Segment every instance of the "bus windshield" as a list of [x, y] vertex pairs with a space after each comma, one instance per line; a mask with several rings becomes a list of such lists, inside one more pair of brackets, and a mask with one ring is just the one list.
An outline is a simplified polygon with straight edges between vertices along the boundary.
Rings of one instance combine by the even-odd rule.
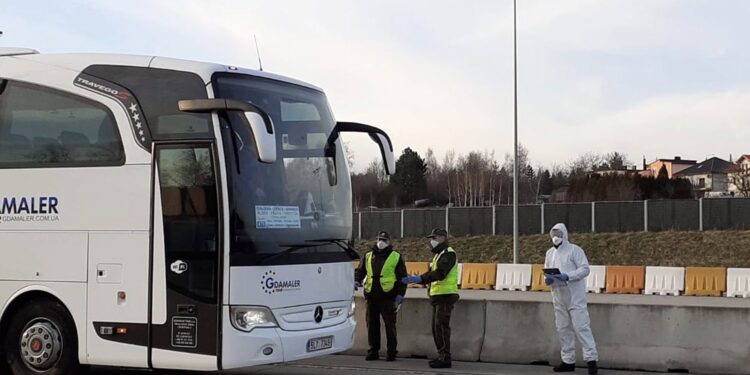
[[247, 101], [261, 108], [269, 114], [274, 123], [277, 145], [277, 161], [271, 164], [259, 162], [251, 132], [241, 113], [228, 113], [220, 120], [229, 183], [231, 264], [235, 266], [263, 264], [266, 258], [276, 264], [314, 263], [348, 261], [352, 259], [334, 240], [350, 239], [352, 231], [351, 187], [347, 162], [339, 141], [337, 141], [336, 161], [324, 155], [326, 142], [335, 124], [325, 96], [322, 92], [300, 86], [258, 77], [236, 74], [218, 74], [213, 78], [217, 98]]

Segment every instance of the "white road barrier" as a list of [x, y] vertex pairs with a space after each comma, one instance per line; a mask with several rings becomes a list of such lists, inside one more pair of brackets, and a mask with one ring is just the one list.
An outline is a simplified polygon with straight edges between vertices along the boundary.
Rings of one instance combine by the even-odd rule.
[[586, 285], [588, 293], [602, 293], [606, 286], [606, 266], [594, 265], [590, 265], [590, 273], [586, 280]]
[[529, 290], [531, 286], [532, 266], [531, 264], [497, 264], [497, 269], [495, 290], [516, 290], [525, 291]]
[[463, 266], [463, 265], [464, 264], [460, 263], [458, 265], [458, 283], [459, 287], [462, 283], [461, 280], [462, 280]]
[[679, 267], [654, 267], [648, 266], [646, 269], [644, 294], [649, 294], [668, 295], [679, 296], [685, 289], [685, 268]]
[[739, 297], [750, 298], [750, 269], [746, 268], [727, 268], [727, 288], [726, 297]]

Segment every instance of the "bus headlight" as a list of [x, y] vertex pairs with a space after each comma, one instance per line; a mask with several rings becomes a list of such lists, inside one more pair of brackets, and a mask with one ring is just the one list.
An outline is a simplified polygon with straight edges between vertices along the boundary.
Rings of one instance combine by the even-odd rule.
[[278, 326], [277, 322], [274, 317], [272, 312], [267, 307], [256, 307], [258, 306], [248, 307], [238, 306], [236, 307], [230, 307], [230, 317], [232, 325], [237, 329], [242, 331], [249, 332], [256, 328], [272, 328]]
[[354, 298], [352, 298], [351, 305], [348, 315], [348, 317], [351, 317], [355, 315], [356, 307], [356, 303]]

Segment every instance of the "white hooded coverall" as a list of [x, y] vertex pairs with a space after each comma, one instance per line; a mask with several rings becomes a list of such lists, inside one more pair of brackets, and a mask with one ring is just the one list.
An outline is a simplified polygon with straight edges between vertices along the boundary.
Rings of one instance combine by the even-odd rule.
[[598, 361], [598, 355], [590, 324], [590, 320], [587, 308], [587, 293], [585, 279], [589, 274], [589, 264], [583, 249], [568, 241], [568, 231], [564, 224], [558, 223], [552, 229], [559, 229], [563, 235], [563, 241], [558, 248], [553, 247], [546, 252], [545, 268], [558, 268], [560, 272], [568, 275], [569, 280], [566, 286], [552, 286], [553, 303], [555, 315], [555, 321], [561, 347], [561, 356], [564, 363], [571, 364], [576, 364], [575, 338], [577, 337], [582, 346], [584, 361]]

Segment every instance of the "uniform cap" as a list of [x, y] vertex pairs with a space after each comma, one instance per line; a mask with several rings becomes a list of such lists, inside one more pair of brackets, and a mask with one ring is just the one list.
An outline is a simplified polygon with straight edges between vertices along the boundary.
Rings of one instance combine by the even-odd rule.
[[447, 237], [448, 235], [447, 231], [443, 229], [439, 228], [436, 228], [431, 231], [430, 235], [427, 236], [427, 238], [433, 238], [437, 236], [440, 236]]
[[378, 240], [390, 240], [390, 236], [388, 232], [382, 231], [380, 232], [379, 232], [376, 238]]

